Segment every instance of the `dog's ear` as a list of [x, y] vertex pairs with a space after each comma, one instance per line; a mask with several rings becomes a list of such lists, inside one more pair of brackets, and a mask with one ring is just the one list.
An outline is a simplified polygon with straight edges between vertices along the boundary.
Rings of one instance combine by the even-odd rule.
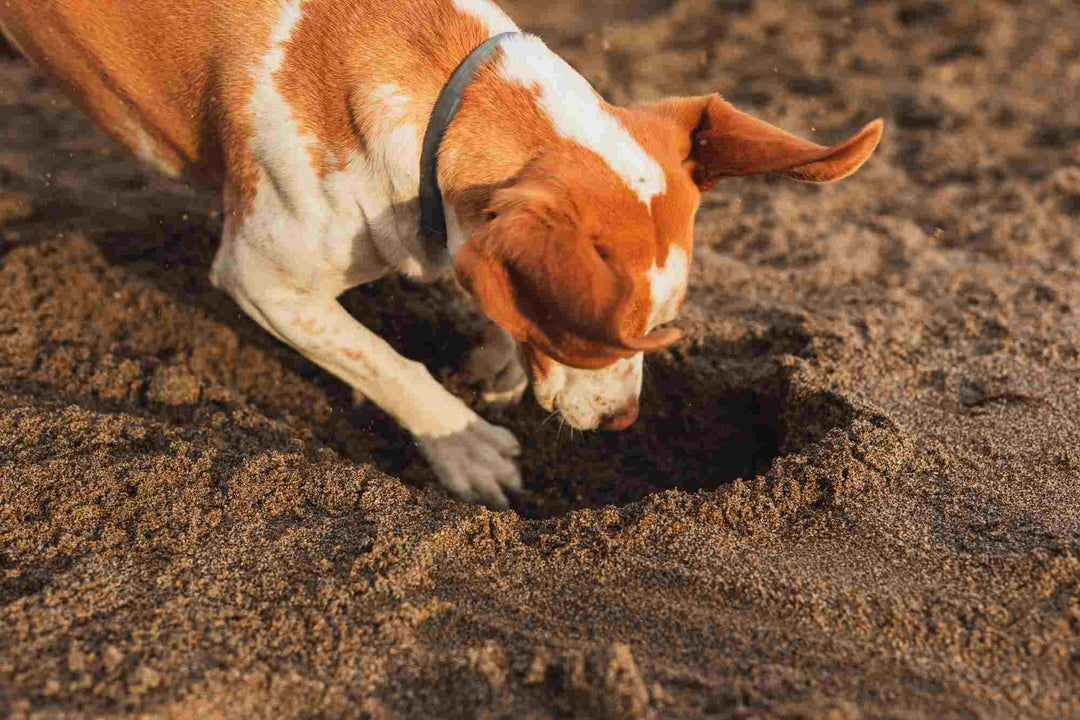
[[718, 95], [691, 98], [672, 98], [657, 104], [656, 109], [675, 118], [677, 122], [690, 136], [691, 148], [687, 159], [695, 183], [704, 191], [722, 178], [771, 173], [780, 173], [798, 180], [810, 182], [830, 182], [842, 179], [854, 173], [870, 156], [879, 142], [883, 129], [882, 119], [875, 119], [850, 138], [839, 144], [827, 147], [803, 140], [759, 119], [737, 110]]
[[491, 218], [483, 230], [467, 240], [454, 259], [455, 274], [465, 289], [477, 298], [487, 315], [519, 341], [532, 343], [561, 363], [580, 368], [598, 368], [637, 352], [658, 350], [680, 339], [681, 332], [668, 328], [646, 334], [626, 333], [635, 283], [580, 228], [579, 216], [569, 192], [533, 181], [497, 191], [488, 209]]

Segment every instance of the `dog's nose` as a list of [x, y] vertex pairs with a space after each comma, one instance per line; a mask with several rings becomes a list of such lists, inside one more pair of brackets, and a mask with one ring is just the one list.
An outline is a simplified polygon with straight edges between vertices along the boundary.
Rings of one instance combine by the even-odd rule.
[[603, 430], [618, 431], [625, 430], [635, 422], [639, 413], [639, 404], [637, 400], [633, 400], [617, 412], [605, 416], [601, 419], [600, 426]]

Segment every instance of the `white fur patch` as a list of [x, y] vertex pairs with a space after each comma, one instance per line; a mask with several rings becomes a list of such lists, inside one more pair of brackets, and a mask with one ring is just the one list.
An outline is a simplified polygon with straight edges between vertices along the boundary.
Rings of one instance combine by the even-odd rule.
[[270, 50], [253, 73], [254, 88], [249, 108], [256, 129], [251, 144], [261, 175], [256, 204], [259, 210], [246, 222], [245, 235], [275, 238], [272, 252], [284, 266], [293, 268], [296, 280], [337, 292], [384, 274], [390, 268], [419, 279], [428, 275], [415, 242], [418, 213], [416, 196], [419, 180], [420, 135], [415, 125], [407, 122], [412, 95], [392, 83], [373, 88], [359, 104], [370, 111], [369, 151], [349, 157], [344, 170], [319, 178], [309, 150], [318, 140], [302, 132], [287, 101], [278, 88], [275, 76], [285, 59], [285, 44], [301, 19], [301, 0], [286, 0], [272, 34]]
[[255, 85], [249, 105], [255, 129], [252, 145], [256, 157], [270, 184], [284, 193], [286, 203], [292, 214], [302, 212], [306, 200], [318, 192], [318, 178], [307, 149], [315, 140], [303, 134], [294, 119], [290, 107], [277, 87], [274, 77], [285, 59], [285, 45], [302, 16], [301, 0], [286, 0], [280, 7], [280, 15], [270, 37], [270, 50], [254, 74]]
[[483, 22], [487, 28], [490, 36], [506, 32], [519, 31], [518, 26], [497, 6], [487, 0], [454, 0], [455, 7], [462, 12], [473, 16]]
[[419, 161], [422, 143], [420, 129], [408, 121], [413, 98], [406, 89], [393, 84], [385, 84], [373, 89], [364, 105], [369, 113], [370, 122], [367, 140], [369, 148], [368, 169], [373, 180], [358, 201], [370, 223], [369, 234], [387, 262], [399, 272], [417, 279], [424, 278], [427, 274], [412, 242], [418, 222], [419, 207], [416, 198], [419, 185]]
[[540, 39], [532, 36], [513, 37], [503, 43], [504, 53], [500, 70], [503, 79], [539, 90], [538, 102], [558, 133], [598, 154], [639, 198], [650, 209], [653, 197], [666, 192], [666, 176], [659, 164], [640, 146], [616, 118], [601, 107], [601, 99], [587, 81], [560, 57], [548, 49]]
[[682, 248], [673, 244], [669, 249], [665, 264], [661, 269], [655, 262], [647, 273], [650, 284], [650, 293], [652, 304], [652, 311], [649, 324], [650, 328], [658, 324], [669, 321], [675, 316], [680, 302], [685, 293], [689, 269], [688, 253]]
[[577, 369], [556, 363], [544, 378], [535, 380], [533, 390], [538, 403], [548, 411], [557, 410], [563, 420], [576, 429], [590, 430], [598, 428], [605, 417], [616, 413], [640, 397], [643, 377], [643, 354], [639, 353], [631, 357], [622, 359], [604, 368], [596, 370]]

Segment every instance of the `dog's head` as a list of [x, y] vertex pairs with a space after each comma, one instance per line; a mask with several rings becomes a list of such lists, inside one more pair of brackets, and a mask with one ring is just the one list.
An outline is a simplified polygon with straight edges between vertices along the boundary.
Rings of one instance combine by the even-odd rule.
[[657, 327], [673, 319], [685, 296], [693, 241], [693, 221], [701, 193], [722, 178], [777, 172], [803, 181], [828, 182], [849, 176], [870, 156], [880, 137], [882, 124], [876, 120], [844, 143], [828, 148], [806, 142], [737, 110], [717, 96], [675, 99], [629, 109], [609, 109], [637, 144], [624, 157], [643, 159], [649, 167], [613, 169], [610, 159], [569, 140], [544, 149], [508, 186], [494, 192], [484, 227], [466, 242], [453, 261], [457, 277], [490, 317], [521, 343], [536, 397], [547, 410], [557, 410], [574, 428], [627, 428], [637, 416], [644, 353], [664, 348], [681, 338], [680, 330]]

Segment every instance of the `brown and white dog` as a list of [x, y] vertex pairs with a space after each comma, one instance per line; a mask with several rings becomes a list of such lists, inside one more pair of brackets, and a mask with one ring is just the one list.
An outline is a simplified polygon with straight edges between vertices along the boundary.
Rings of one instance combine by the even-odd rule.
[[439, 146], [437, 178], [447, 225], [446, 243], [432, 243], [418, 223], [421, 147], [433, 108], [456, 67], [489, 38], [518, 28], [489, 0], [9, 0], [0, 3], [0, 26], [15, 45], [136, 154], [167, 175], [206, 180], [222, 188], [225, 216], [222, 242], [211, 271], [211, 279], [267, 330], [374, 401], [411, 432], [445, 487], [463, 498], [503, 508], [507, 491], [521, 488], [513, 434], [486, 422], [432, 378], [421, 364], [407, 360], [349, 315], [335, 299], [347, 289], [394, 272], [432, 280], [450, 270], [504, 334], [484, 349], [492, 394], [520, 398], [525, 383], [506, 383], [522, 357], [539, 403], [577, 428], [625, 429], [637, 417], [644, 353], [662, 348], [681, 337], [677, 330], [656, 328], [674, 317], [686, 293], [695, 215], [701, 193], [721, 178], [778, 172], [803, 181], [828, 182], [852, 174], [876, 148], [883, 125], [875, 120], [845, 143], [828, 148], [806, 142], [736, 110], [718, 96], [673, 98], [628, 108], [609, 106], [575, 71], [533, 35], [507, 35], [471, 78]]

